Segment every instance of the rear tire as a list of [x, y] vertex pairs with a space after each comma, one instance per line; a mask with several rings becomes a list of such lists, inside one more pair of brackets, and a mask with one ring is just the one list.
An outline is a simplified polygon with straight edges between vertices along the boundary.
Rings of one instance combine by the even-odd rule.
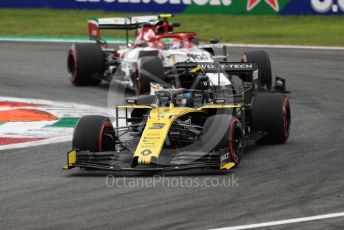
[[288, 97], [280, 93], [257, 93], [253, 98], [252, 106], [251, 110], [252, 118], [252, 126], [253, 130], [267, 132], [267, 135], [262, 138], [259, 142], [262, 143], [285, 143], [289, 136], [291, 120], [291, 111]]
[[72, 144], [73, 148], [82, 151], [99, 152], [106, 151], [111, 151], [115, 150], [115, 135], [113, 127], [111, 122], [108, 117], [93, 115], [83, 117], [78, 121], [73, 134], [73, 139]]
[[70, 79], [73, 84], [77, 86], [88, 85], [97, 85], [102, 81], [91, 76], [95, 74], [101, 75], [104, 73], [105, 65], [105, 55], [98, 44], [84, 44], [78, 43], [72, 45], [68, 52], [67, 63], [67, 68], [70, 75]]
[[241, 59], [242, 62], [250, 62], [257, 63], [258, 65], [258, 71], [259, 87], [263, 87], [266, 86], [267, 90], [270, 90], [272, 85], [272, 73], [270, 59], [268, 55], [265, 51], [251, 51], [253, 52], [248, 52], [243, 55]]
[[163, 83], [164, 74], [164, 70], [162, 60], [158, 57], [146, 56], [148, 57], [143, 57], [138, 60], [137, 78], [135, 87], [136, 95], [138, 95], [150, 93], [151, 86], [150, 83], [152, 82]]

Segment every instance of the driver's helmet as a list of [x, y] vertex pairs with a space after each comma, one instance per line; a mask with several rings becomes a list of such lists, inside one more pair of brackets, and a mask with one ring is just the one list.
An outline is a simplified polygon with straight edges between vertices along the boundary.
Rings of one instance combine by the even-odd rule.
[[174, 38], [163, 38], [162, 40], [165, 45], [166, 49], [179, 49], [183, 47], [183, 45], [182, 41], [173, 39]]
[[174, 99], [174, 105], [180, 107], [192, 107], [193, 105], [193, 98], [191, 93], [182, 93], [177, 95], [176, 95]]
[[163, 26], [164, 22], [165, 21], [160, 20], [159, 21], [155, 23], [156, 29], [156, 34], [163, 34], [165, 31], [164, 24]]

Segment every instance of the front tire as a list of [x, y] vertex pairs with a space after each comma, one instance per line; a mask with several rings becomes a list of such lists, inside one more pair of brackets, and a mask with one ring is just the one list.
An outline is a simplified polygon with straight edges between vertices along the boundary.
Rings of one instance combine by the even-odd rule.
[[72, 143], [73, 149], [76, 149], [80, 151], [100, 152], [107, 151], [111, 151], [115, 150], [115, 145], [116, 139], [114, 130], [111, 122], [108, 117], [93, 115], [83, 117], [78, 121], [73, 134], [73, 139]]
[[203, 134], [202, 138], [203, 146], [210, 146], [214, 147], [210, 150], [217, 150], [224, 149], [229, 152], [230, 161], [236, 164], [236, 166], [239, 165], [244, 149], [244, 137], [243, 132], [240, 121], [237, 118], [227, 114], [220, 114], [209, 117], [206, 121], [204, 125]]
[[101, 75], [104, 73], [105, 65], [105, 55], [98, 44], [86, 44], [78, 43], [72, 45], [68, 52], [67, 63], [67, 68], [70, 75], [70, 79], [72, 83], [77, 86], [88, 85], [97, 85], [102, 81], [91, 76], [95, 74]]

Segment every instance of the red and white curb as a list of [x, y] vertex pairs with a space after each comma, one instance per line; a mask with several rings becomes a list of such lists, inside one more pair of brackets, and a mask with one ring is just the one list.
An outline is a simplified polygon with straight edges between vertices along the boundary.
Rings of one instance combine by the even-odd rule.
[[102, 115], [110, 117], [114, 115], [106, 108], [73, 103], [57, 102], [46, 100], [17, 98], [9, 97], [0, 97], [0, 150], [20, 148], [70, 141], [72, 140], [73, 129], [77, 121], [81, 116], [88, 115]]

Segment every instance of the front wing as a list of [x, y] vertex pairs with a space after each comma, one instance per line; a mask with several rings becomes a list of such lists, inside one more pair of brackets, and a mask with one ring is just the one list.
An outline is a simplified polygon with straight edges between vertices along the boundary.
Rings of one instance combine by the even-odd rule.
[[[115, 151], [101, 152], [97, 152], [81, 151], [73, 150], [67, 153], [67, 165], [63, 168], [67, 170], [78, 167], [80, 168], [100, 170], [107, 171], [149, 171], [153, 172], [166, 171], [177, 171], [195, 169], [217, 169], [228, 170], [234, 167], [236, 165], [232, 162], [226, 162], [220, 163], [220, 157], [215, 155], [210, 155], [206, 158], [201, 160], [198, 157], [203, 153], [180, 153], [176, 156], [171, 164], [159, 165], [147, 165], [143, 166], [131, 167], [131, 157], [129, 151], [119, 152]], [[189, 159], [185, 161], [186, 157]]]

